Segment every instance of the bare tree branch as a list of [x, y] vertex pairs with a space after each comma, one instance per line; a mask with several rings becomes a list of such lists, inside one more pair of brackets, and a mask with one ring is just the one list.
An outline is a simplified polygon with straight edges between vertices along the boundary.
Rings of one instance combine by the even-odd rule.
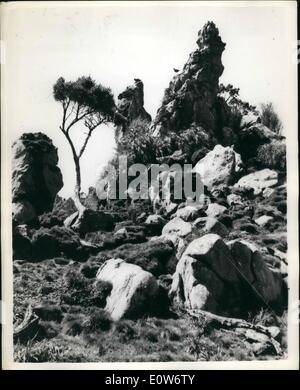
[[101, 120], [100, 118], [97, 122], [93, 122], [93, 118], [90, 118], [90, 122], [86, 122], [85, 125], [85, 126], [89, 128], [89, 130], [87, 134], [87, 136], [83, 145], [79, 153], [78, 157], [81, 158], [87, 146], [89, 140], [94, 130], [103, 123], [106, 121], [103, 119]]

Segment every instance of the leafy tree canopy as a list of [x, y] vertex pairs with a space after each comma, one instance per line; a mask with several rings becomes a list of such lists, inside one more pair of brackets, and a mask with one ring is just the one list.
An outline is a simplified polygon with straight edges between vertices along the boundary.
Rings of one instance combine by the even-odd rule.
[[79, 106], [82, 109], [88, 109], [89, 114], [100, 113], [108, 119], [113, 115], [113, 110], [115, 106], [114, 99], [111, 90], [95, 82], [90, 76], [86, 77], [83, 76], [78, 78], [75, 82], [71, 81], [66, 82], [64, 78], [60, 77], [55, 84], [53, 88], [54, 98], [58, 101], [65, 105], [71, 104]]

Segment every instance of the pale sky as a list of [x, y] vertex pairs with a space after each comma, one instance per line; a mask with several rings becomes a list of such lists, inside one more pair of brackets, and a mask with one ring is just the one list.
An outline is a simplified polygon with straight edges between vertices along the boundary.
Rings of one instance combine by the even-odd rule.
[[[140, 78], [144, 82], [145, 108], [154, 117], [162, 99], [164, 91], [174, 74], [173, 68], [181, 69], [196, 46], [197, 33], [208, 20], [214, 21], [226, 46], [222, 59], [225, 69], [220, 81], [225, 84], [230, 83], [239, 88], [241, 97], [253, 105], [272, 101], [283, 122], [285, 133], [297, 131], [295, 118], [291, 114], [291, 106], [295, 106], [296, 82], [296, 2], [262, 3], [256, 4], [252, 1], [232, 4], [225, 2], [218, 6], [211, 1], [209, 5], [203, 2], [182, 5], [178, 2], [160, 5], [136, 3], [130, 6], [113, 3], [96, 7], [91, 4], [80, 7], [78, 3], [74, 6], [63, 7], [36, 4], [24, 8], [20, 2], [16, 7], [11, 2], [5, 13], [2, 37], [5, 43], [5, 80], [6, 125], [12, 142], [24, 132], [45, 132], [58, 148], [59, 164], [63, 174], [64, 186], [59, 195], [72, 196], [75, 179], [74, 166], [68, 144], [58, 129], [61, 119], [61, 107], [52, 97], [52, 86], [61, 75], [67, 80], [73, 80], [82, 75], [89, 75], [97, 81], [111, 88], [116, 100], [118, 94], [133, 82], [133, 78]], [[112, 155], [114, 147], [114, 127], [103, 127], [96, 131], [82, 159], [83, 191], [95, 184], [99, 171]]]

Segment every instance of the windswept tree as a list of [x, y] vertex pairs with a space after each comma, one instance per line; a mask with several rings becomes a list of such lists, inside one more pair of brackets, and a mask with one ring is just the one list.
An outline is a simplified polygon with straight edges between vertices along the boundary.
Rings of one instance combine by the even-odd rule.
[[[53, 92], [55, 100], [61, 103], [63, 111], [62, 120], [60, 129], [69, 143], [75, 165], [76, 177], [76, 183], [74, 196], [77, 209], [80, 213], [84, 208], [82, 204], [80, 196], [81, 190], [81, 177], [80, 160], [86, 149], [89, 141], [95, 129], [102, 124], [106, 124], [113, 121], [113, 117], [115, 109], [115, 105], [113, 95], [110, 89], [98, 84], [90, 77], [80, 77], [74, 82], [70, 81], [66, 82], [64, 78], [60, 77], [55, 84], [53, 88]], [[71, 135], [71, 129], [80, 122], [86, 130], [84, 134], [84, 141], [80, 149], [76, 151]]]

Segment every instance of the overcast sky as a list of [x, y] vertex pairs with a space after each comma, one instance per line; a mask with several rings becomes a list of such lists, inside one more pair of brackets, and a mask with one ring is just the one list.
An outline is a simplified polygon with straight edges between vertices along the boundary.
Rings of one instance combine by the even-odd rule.
[[[112, 89], [115, 97], [137, 78], [143, 79], [146, 109], [153, 117], [160, 104], [164, 91], [174, 74], [173, 67], [181, 69], [196, 46], [197, 33], [208, 20], [214, 21], [226, 46], [222, 59], [225, 69], [219, 82], [230, 83], [239, 88], [241, 97], [255, 105], [272, 100], [284, 124], [285, 132], [297, 131], [295, 119], [291, 114], [291, 108], [296, 103], [291, 100], [295, 95], [296, 81], [296, 64], [294, 60], [296, 40], [296, 3], [286, 2], [257, 6], [253, 1], [231, 4], [225, 2], [220, 6], [205, 3], [159, 5], [135, 4], [131, 6], [119, 5], [99, 6], [69, 7], [45, 7], [40, 2], [39, 6], [15, 7], [11, 3], [5, 17], [7, 32], [4, 36], [6, 50], [5, 69], [6, 124], [13, 141], [24, 132], [42, 131], [50, 137], [58, 148], [59, 164], [63, 174], [64, 186], [60, 194], [69, 197], [73, 191], [75, 176], [71, 153], [68, 144], [58, 129], [61, 119], [61, 106], [52, 98], [52, 86], [60, 75], [69, 80], [73, 80], [82, 75], [91, 75], [95, 80]], [[82, 160], [83, 191], [95, 184], [99, 171], [112, 155], [114, 147], [114, 128], [102, 127], [94, 134]]]

